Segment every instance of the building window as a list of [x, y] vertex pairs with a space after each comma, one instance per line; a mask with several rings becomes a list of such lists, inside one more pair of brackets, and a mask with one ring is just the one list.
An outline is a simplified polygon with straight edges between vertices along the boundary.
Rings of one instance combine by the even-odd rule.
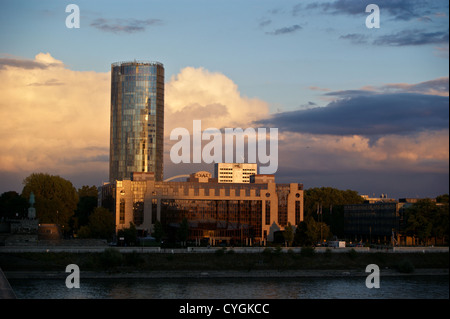
[[125, 199], [121, 199], [120, 202], [119, 219], [119, 223], [121, 224], [125, 224]]
[[300, 224], [301, 220], [301, 214], [300, 205], [300, 201], [295, 201], [295, 224], [298, 225]]
[[270, 225], [270, 200], [264, 202], [266, 203], [265, 206], [265, 225]]

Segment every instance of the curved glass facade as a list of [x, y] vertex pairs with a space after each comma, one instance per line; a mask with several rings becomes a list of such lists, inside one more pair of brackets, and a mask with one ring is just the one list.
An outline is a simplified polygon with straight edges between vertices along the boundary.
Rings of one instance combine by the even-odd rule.
[[132, 172], [154, 172], [157, 181], [163, 180], [163, 146], [164, 124], [164, 69], [163, 64], [156, 62], [134, 62], [120, 62], [111, 64], [111, 112], [110, 135], [110, 169], [109, 176], [110, 182], [131, 178]]

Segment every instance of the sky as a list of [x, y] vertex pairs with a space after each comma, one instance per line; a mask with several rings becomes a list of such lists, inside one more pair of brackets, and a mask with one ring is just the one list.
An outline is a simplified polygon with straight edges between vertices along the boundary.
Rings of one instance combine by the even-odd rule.
[[[22, 192], [23, 179], [36, 171], [68, 178], [78, 189], [84, 185], [100, 185], [108, 180], [110, 96], [110, 63], [133, 60], [158, 61], [165, 66], [165, 131], [164, 178], [205, 170], [213, 172], [212, 164], [174, 164], [169, 155], [174, 142], [169, 139], [172, 130], [181, 127], [192, 130], [193, 120], [202, 120], [202, 128], [278, 128], [278, 169], [274, 177], [278, 183], [303, 183], [305, 189], [316, 187], [331, 187], [354, 190], [361, 194], [378, 197], [383, 193], [392, 198], [413, 197], [434, 197], [449, 192], [449, 10], [447, 1], [435, 0], [357, 0], [287, 1], [266, 0], [82, 1], [17, 1], [1, 0], [0, 9], [0, 193], [12, 190]], [[80, 28], [67, 28], [66, 5], [77, 4], [80, 14]], [[366, 19], [373, 13], [365, 11], [369, 3], [379, 6], [380, 28], [367, 28]]]

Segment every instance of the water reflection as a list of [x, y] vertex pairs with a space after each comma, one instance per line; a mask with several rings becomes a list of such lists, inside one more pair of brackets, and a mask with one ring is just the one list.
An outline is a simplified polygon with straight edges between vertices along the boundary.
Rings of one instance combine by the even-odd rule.
[[11, 279], [10, 283], [19, 299], [77, 299], [81, 298], [98, 299], [239, 299], [333, 299], [337, 298], [354, 299], [362, 298], [389, 299], [449, 299], [449, 276], [402, 276], [400, 277], [386, 277], [381, 279], [381, 287], [377, 289], [368, 289], [365, 285], [365, 277], [325, 278], [239, 279], [213, 279], [209, 278], [191, 279], [97, 279], [81, 279], [80, 288], [66, 289], [65, 279], [37, 279], [27, 280]]

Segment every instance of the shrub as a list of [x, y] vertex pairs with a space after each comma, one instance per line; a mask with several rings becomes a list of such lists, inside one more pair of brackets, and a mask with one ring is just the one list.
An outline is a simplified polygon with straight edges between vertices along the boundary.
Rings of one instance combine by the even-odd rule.
[[316, 252], [315, 251], [314, 247], [302, 247], [300, 252], [301, 256], [306, 257], [310, 257], [314, 256]]
[[348, 253], [347, 252], [349, 258], [351, 259], [355, 259], [358, 255], [358, 254], [355, 249], [352, 248]]
[[223, 249], [219, 249], [215, 250], [215, 255], [218, 256], [223, 256], [226, 250], [226, 248], [221, 248]]
[[100, 262], [103, 267], [109, 269], [109, 268], [113, 268], [121, 265], [123, 261], [123, 255], [117, 250], [113, 248], [108, 248], [104, 250], [104, 251], [100, 256]]
[[125, 261], [128, 266], [137, 266], [142, 263], [144, 262], [144, 260], [140, 254], [136, 251], [132, 251], [132, 252], [125, 255]]

